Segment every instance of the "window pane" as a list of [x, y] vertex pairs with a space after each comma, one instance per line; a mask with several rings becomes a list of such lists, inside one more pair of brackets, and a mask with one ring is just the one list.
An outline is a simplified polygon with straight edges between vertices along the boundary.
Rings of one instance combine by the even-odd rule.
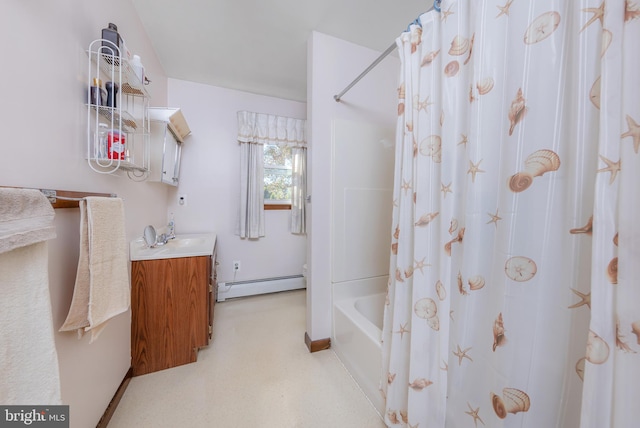
[[264, 145], [264, 195], [265, 203], [290, 203], [291, 197], [292, 171], [292, 159], [291, 148], [287, 146], [282, 147], [275, 145]]
[[264, 197], [265, 201], [289, 201], [291, 198], [291, 170], [283, 168], [274, 168], [264, 167]]
[[275, 145], [264, 145], [264, 163], [265, 167], [272, 166], [291, 168], [292, 164], [291, 151], [291, 147], [282, 147]]

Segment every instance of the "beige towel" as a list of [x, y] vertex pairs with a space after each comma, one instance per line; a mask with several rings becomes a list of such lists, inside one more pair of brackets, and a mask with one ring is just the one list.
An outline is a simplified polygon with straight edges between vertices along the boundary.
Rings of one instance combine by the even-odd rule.
[[66, 319], [59, 331], [68, 331], [77, 330], [79, 338], [83, 335], [85, 327], [89, 327], [88, 316], [89, 294], [89, 284], [90, 280], [89, 267], [89, 247], [88, 228], [86, 202], [82, 200], [79, 202], [80, 214], [80, 241], [79, 258], [77, 268], [76, 278], [71, 305]]
[[26, 189], [0, 189], [0, 296], [0, 403], [4, 405], [44, 404], [51, 405], [61, 404], [60, 381], [58, 359], [55, 345], [48, 277], [48, 243], [39, 241], [56, 237], [53, 222], [54, 213], [50, 203], [38, 190]]
[[59, 330], [64, 331], [77, 330], [80, 336], [85, 332], [92, 331], [90, 343], [97, 339], [109, 319], [128, 310], [130, 303], [130, 291], [128, 269], [128, 258], [124, 220], [124, 208], [122, 200], [117, 198], [86, 197], [86, 205], [82, 200], [80, 205], [81, 219], [80, 253], [75, 286], [70, 311], [64, 324]]
[[0, 188], [0, 253], [57, 237], [56, 236], [53, 221], [55, 214], [50, 202], [38, 189]]

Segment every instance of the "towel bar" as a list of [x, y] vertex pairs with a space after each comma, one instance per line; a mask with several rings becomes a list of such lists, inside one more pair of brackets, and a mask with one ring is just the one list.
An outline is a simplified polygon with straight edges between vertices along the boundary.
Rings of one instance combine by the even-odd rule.
[[112, 193], [96, 193], [82, 192], [64, 191], [49, 189], [39, 189], [50, 201], [54, 208], [73, 208], [79, 206], [78, 202], [85, 199], [88, 196], [117, 197], [117, 195]]
[[[48, 198], [54, 209], [61, 208], [75, 208], [79, 207], [79, 201], [84, 199], [88, 196], [109, 197], [117, 197], [117, 195], [112, 193], [81, 192], [77, 191], [69, 191], [49, 189], [37, 189], [40, 191]], [[15, 188], [23, 188], [16, 186], [4, 186], [0, 185], [0, 187]]]

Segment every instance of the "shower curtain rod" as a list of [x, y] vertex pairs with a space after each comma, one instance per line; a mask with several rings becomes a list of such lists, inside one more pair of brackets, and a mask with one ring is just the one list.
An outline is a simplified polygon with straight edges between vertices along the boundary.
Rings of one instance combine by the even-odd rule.
[[[357, 77], [342, 91], [338, 94], [333, 97], [336, 102], [340, 102], [342, 96], [347, 92], [367, 74], [379, 63], [392, 52], [396, 49], [397, 46], [395, 42], [387, 48], [378, 58]], [[440, 12], [440, 6], [441, 0], [435, 0], [432, 7], [423, 13], [427, 13], [433, 10]], [[411, 24], [420, 25], [419, 18], [416, 18], [409, 26], [407, 29], [408, 31]]]

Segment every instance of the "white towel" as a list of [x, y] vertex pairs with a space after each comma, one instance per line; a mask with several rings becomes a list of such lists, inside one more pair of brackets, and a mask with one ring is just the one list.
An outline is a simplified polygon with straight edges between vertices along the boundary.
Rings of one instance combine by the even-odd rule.
[[34, 189], [0, 188], [0, 254], [8, 251], [35, 243], [55, 238], [55, 229], [53, 225], [53, 221], [55, 214], [50, 202], [39, 190]]
[[97, 339], [109, 319], [128, 310], [130, 303], [130, 291], [128, 269], [128, 258], [124, 220], [124, 206], [122, 200], [117, 198], [86, 197], [86, 205], [82, 200], [80, 206], [81, 214], [80, 253], [75, 287], [69, 314], [60, 331], [77, 330], [80, 337], [84, 332], [91, 331], [91, 342]]
[[57, 353], [55, 345], [48, 277], [48, 244], [42, 241], [56, 237], [53, 224], [54, 212], [48, 200], [37, 189], [2, 189], [0, 191], [0, 295], [0, 402], [4, 405], [22, 405], [26, 404], [55, 405], [61, 404], [60, 379]]

